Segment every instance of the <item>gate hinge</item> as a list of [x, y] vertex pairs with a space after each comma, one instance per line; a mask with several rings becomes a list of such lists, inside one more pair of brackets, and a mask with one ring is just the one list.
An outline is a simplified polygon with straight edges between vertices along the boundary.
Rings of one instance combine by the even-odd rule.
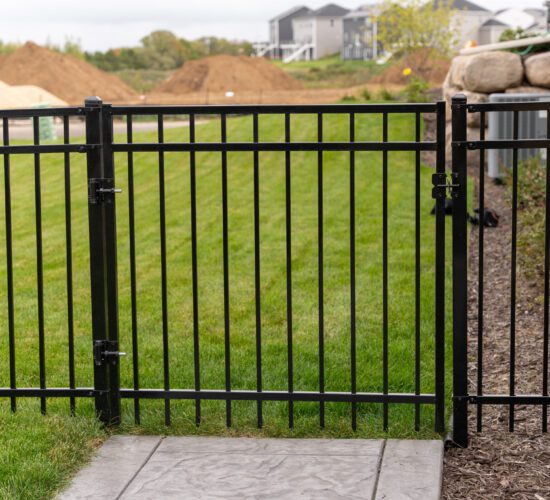
[[433, 187], [432, 192], [432, 198], [437, 200], [447, 198], [448, 194], [452, 198], [458, 198], [460, 185], [458, 182], [458, 173], [434, 173], [432, 176], [432, 183]]
[[119, 363], [118, 362], [120, 356], [125, 356], [127, 353], [118, 351], [118, 341], [100, 340], [94, 340], [93, 348], [94, 364], [97, 366], [101, 366], [107, 364], [115, 365]]
[[88, 200], [90, 205], [93, 205], [105, 202], [106, 203], [113, 203], [114, 195], [123, 191], [114, 187], [114, 179], [108, 178], [90, 178], [88, 184]]

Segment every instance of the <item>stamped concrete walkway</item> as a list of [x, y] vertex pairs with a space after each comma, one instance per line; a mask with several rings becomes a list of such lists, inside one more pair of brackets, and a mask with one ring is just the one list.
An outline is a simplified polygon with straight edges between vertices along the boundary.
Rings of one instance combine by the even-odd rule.
[[190, 437], [114, 436], [104, 444], [91, 464], [78, 473], [70, 487], [57, 498], [64, 500], [83, 499], [105, 500], [110, 499], [186, 499], [289, 499], [382, 499], [397, 500], [401, 499], [436, 500], [440, 498], [442, 474], [443, 442], [437, 441], [370, 440], [274, 439]]

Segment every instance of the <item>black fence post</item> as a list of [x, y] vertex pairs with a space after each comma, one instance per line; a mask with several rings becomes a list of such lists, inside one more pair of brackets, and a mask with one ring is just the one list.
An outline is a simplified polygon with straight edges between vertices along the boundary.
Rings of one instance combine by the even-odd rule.
[[86, 122], [86, 142], [90, 148], [87, 155], [89, 226], [93, 348], [94, 368], [94, 387], [98, 393], [95, 399], [96, 411], [100, 420], [107, 424], [118, 424], [120, 420], [120, 392], [118, 330], [117, 265], [115, 194], [118, 190], [114, 188], [114, 167], [112, 147], [112, 118], [109, 105], [104, 105], [99, 97], [90, 97], [85, 100]]
[[453, 440], [457, 446], [468, 447], [468, 418], [467, 323], [467, 194], [467, 99], [462, 93], [452, 97], [452, 139], [453, 143], [452, 158], [452, 165], [453, 183], [460, 185], [453, 201], [453, 350]]

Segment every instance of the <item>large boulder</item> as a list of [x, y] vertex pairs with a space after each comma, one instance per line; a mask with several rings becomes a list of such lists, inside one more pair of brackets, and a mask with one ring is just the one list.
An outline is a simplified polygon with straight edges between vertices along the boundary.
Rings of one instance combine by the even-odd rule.
[[[488, 102], [489, 98], [488, 94], [473, 92], [467, 90], [461, 91], [466, 97], [468, 103], [473, 104]], [[480, 121], [480, 113], [467, 113], [467, 123], [468, 127], [479, 128], [481, 124]], [[486, 119], [485, 126], [487, 127], [488, 124]]]
[[550, 89], [540, 87], [528, 86], [527, 85], [523, 86], [506, 89], [505, 93], [512, 94], [526, 94], [524, 93], [531, 94], [550, 94]]
[[457, 56], [453, 58], [447, 77], [449, 84], [454, 87], [461, 89], [465, 89], [464, 82], [464, 72], [466, 64], [470, 61], [471, 56]]
[[461, 89], [448, 84], [447, 80], [443, 86], [442, 90], [443, 98], [446, 102], [446, 121], [450, 121], [452, 116], [451, 103], [452, 97], [455, 95], [463, 92]]
[[[488, 102], [489, 94], [478, 93], [460, 89], [452, 86], [443, 86], [443, 97], [447, 105], [446, 117], [447, 121], [451, 121], [452, 114], [451, 105], [452, 97], [460, 93], [466, 96], [468, 103], [474, 104]], [[467, 113], [467, 123], [469, 127], [480, 127], [480, 113]]]
[[550, 52], [539, 53], [526, 59], [525, 64], [525, 70], [528, 81], [534, 86], [538, 86], [546, 88], [550, 88]]
[[507, 88], [520, 86], [524, 77], [524, 70], [520, 55], [507, 52], [495, 51], [493, 52], [484, 52], [470, 56], [465, 64], [463, 78], [464, 88], [472, 92], [485, 93], [500, 92], [506, 90]]

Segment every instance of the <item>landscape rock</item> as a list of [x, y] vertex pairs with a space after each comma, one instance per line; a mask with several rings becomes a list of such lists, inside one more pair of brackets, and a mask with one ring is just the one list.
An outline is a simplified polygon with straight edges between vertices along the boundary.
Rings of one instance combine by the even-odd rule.
[[525, 85], [525, 86], [510, 88], [505, 90], [505, 93], [512, 94], [520, 93], [523, 94], [527, 93], [530, 94], [550, 94], [550, 89], [540, 87], [530, 86]]
[[[446, 120], [450, 121], [452, 117], [451, 100], [457, 94], [463, 94], [467, 97], [468, 103], [476, 104], [479, 103], [488, 102], [488, 94], [472, 92], [471, 91], [463, 90], [453, 86], [448, 86], [443, 88], [443, 97], [446, 102]], [[468, 113], [467, 118], [467, 123], [469, 127], [480, 127], [480, 113]]]
[[[452, 164], [452, 126], [449, 122], [446, 127], [446, 162], [447, 168], [451, 168]], [[467, 149], [467, 164], [469, 168], [479, 169], [480, 159], [480, 150], [471, 150]], [[467, 140], [476, 141], [480, 140], [480, 131], [479, 127], [467, 127]], [[487, 149], [484, 151], [485, 161], [487, 161]]]
[[[489, 98], [488, 94], [473, 92], [466, 90], [461, 91], [467, 98], [467, 102], [471, 104], [476, 104], [481, 103], [488, 102]], [[480, 127], [480, 113], [467, 113], [467, 123], [468, 127], [473, 127], [475, 128]], [[486, 127], [487, 125], [487, 119], [486, 121]]]
[[453, 59], [448, 74], [449, 84], [460, 89], [464, 89], [464, 78], [465, 68], [467, 64], [471, 58], [471, 56], [458, 56]]
[[485, 93], [501, 92], [511, 87], [517, 87], [521, 85], [524, 77], [524, 70], [520, 55], [508, 52], [494, 51], [492, 52], [484, 52], [470, 56], [464, 66], [464, 72], [463, 76], [464, 88], [472, 92]]
[[450, 85], [444, 85], [442, 90], [443, 98], [446, 102], [446, 120], [449, 121], [451, 120], [451, 101], [453, 96], [463, 92], [460, 88]]
[[550, 52], [545, 52], [543, 53], [534, 55], [526, 59], [525, 64], [525, 70], [528, 81], [534, 86], [538, 86], [548, 88], [550, 88]]

